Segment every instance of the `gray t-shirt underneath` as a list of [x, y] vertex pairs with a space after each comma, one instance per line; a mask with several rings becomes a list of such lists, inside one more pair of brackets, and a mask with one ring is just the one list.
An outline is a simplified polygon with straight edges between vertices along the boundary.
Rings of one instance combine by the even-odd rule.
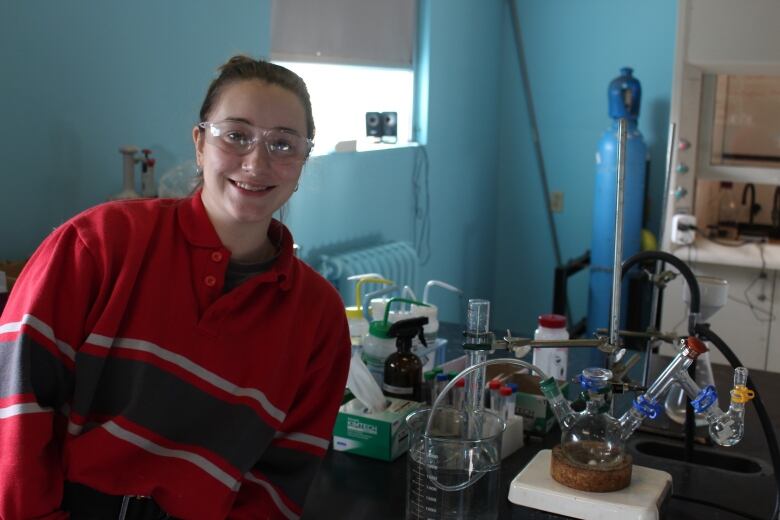
[[229, 262], [225, 277], [225, 282], [223, 288], [223, 293], [227, 293], [252, 277], [269, 270], [277, 259], [278, 255], [266, 261], [260, 263], [250, 264], [242, 264]]

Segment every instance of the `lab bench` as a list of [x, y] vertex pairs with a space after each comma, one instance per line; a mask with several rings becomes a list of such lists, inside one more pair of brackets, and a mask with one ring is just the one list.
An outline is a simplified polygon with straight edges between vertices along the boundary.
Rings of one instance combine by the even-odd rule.
[[[677, 520], [702, 519], [738, 520], [746, 517], [705, 505], [700, 502], [712, 502], [731, 510], [746, 513], [754, 518], [768, 518], [775, 501], [775, 481], [765, 439], [753, 404], [747, 404], [745, 437], [737, 446], [728, 448], [695, 444], [693, 463], [682, 462], [683, 443], [680, 437], [682, 428], [662, 417], [649, 423], [630, 438], [626, 445], [636, 464], [665, 471], [673, 477], [673, 498], [667, 501], [662, 518]], [[385, 462], [329, 449], [307, 498], [302, 519], [342, 519], [399, 520], [405, 517], [407, 456], [403, 455], [394, 461]], [[557, 426], [542, 438], [526, 437], [524, 446], [501, 462], [501, 473], [499, 518], [551, 520], [564, 517], [521, 509], [508, 501], [508, 492], [511, 481], [540, 450], [551, 448], [560, 441], [560, 431]], [[754, 370], [749, 375], [758, 388], [777, 435], [780, 422], [780, 375]], [[726, 366], [712, 365], [716, 386], [721, 394], [720, 403], [724, 411], [728, 406], [728, 390], [731, 386], [733, 372]], [[696, 439], [706, 440], [706, 428], [697, 430]], [[657, 356], [655, 363], [661, 369], [669, 359]], [[450, 344], [449, 349], [458, 348]]]

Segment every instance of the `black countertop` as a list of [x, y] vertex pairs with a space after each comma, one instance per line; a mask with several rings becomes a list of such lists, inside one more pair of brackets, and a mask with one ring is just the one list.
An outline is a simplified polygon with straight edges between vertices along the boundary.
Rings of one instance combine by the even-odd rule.
[[[663, 418], [655, 421], [629, 438], [628, 449], [637, 464], [670, 472], [673, 479], [673, 497], [668, 501], [662, 517], [675, 520], [769, 518], [775, 499], [775, 482], [765, 439], [754, 407], [748, 403], [744, 438], [737, 446], [729, 448], [696, 444], [694, 463], [682, 462], [682, 442], [678, 438], [682, 428]], [[303, 519], [348, 519], [395, 520], [404, 518], [406, 498], [406, 454], [391, 463], [331, 450], [327, 454], [311, 489], [304, 508]], [[561, 517], [544, 513], [530, 513], [510, 503], [507, 498], [510, 482], [541, 449], [551, 448], [560, 441], [560, 430], [556, 427], [543, 438], [526, 437], [525, 446], [502, 462], [501, 473], [499, 519], [530, 518], [547, 520]], [[780, 392], [780, 374], [752, 370], [750, 376], [760, 393], [774, 426], [776, 435], [780, 435], [780, 403], [775, 402]], [[716, 384], [722, 394], [731, 386], [732, 371], [727, 366], [712, 365]], [[706, 430], [699, 429], [696, 436], [706, 441]], [[458, 348], [456, 335], [450, 341], [449, 349]], [[715, 503], [726, 509], [713, 508], [701, 502]], [[657, 363], [661, 368], [669, 361], [659, 357]], [[728, 406], [728, 399], [720, 398], [723, 410]]]

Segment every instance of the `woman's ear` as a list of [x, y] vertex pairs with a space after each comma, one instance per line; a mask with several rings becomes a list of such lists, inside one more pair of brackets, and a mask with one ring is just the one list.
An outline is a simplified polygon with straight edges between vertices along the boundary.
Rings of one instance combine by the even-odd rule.
[[202, 160], [203, 150], [205, 138], [204, 134], [201, 128], [197, 125], [193, 127], [192, 134], [196, 157], [196, 162], [199, 167], [202, 167]]

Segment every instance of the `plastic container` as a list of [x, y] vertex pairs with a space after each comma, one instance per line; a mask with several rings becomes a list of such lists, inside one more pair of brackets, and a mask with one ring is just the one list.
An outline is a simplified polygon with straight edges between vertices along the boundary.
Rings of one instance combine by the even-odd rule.
[[362, 346], [365, 338], [369, 332], [369, 322], [365, 318], [361, 303], [362, 301], [361, 294], [361, 290], [366, 283], [372, 283], [388, 285], [393, 283], [390, 281], [382, 278], [369, 275], [365, 276], [360, 276], [356, 277], [357, 281], [355, 285], [355, 306], [350, 306], [345, 308], [350, 334], [351, 343], [353, 348]]
[[[537, 366], [549, 376], [559, 380], [565, 380], [567, 371], [568, 359], [568, 348], [564, 347], [554, 347], [536, 348], [533, 349], [533, 364]], [[569, 334], [566, 328], [566, 317], [554, 314], [545, 314], [538, 317], [538, 327], [535, 331], [534, 335], [534, 339], [539, 340], [569, 340]]]
[[396, 352], [396, 338], [388, 336], [388, 332], [393, 323], [389, 321], [389, 317], [391, 306], [395, 303], [403, 303], [424, 305], [420, 302], [399, 298], [392, 298], [385, 307], [384, 319], [380, 321], [372, 321], [369, 326], [369, 333], [365, 337], [363, 345], [363, 359], [367, 367], [374, 377], [378, 385], [382, 386], [384, 382], [384, 377], [385, 363], [388, 357]]

